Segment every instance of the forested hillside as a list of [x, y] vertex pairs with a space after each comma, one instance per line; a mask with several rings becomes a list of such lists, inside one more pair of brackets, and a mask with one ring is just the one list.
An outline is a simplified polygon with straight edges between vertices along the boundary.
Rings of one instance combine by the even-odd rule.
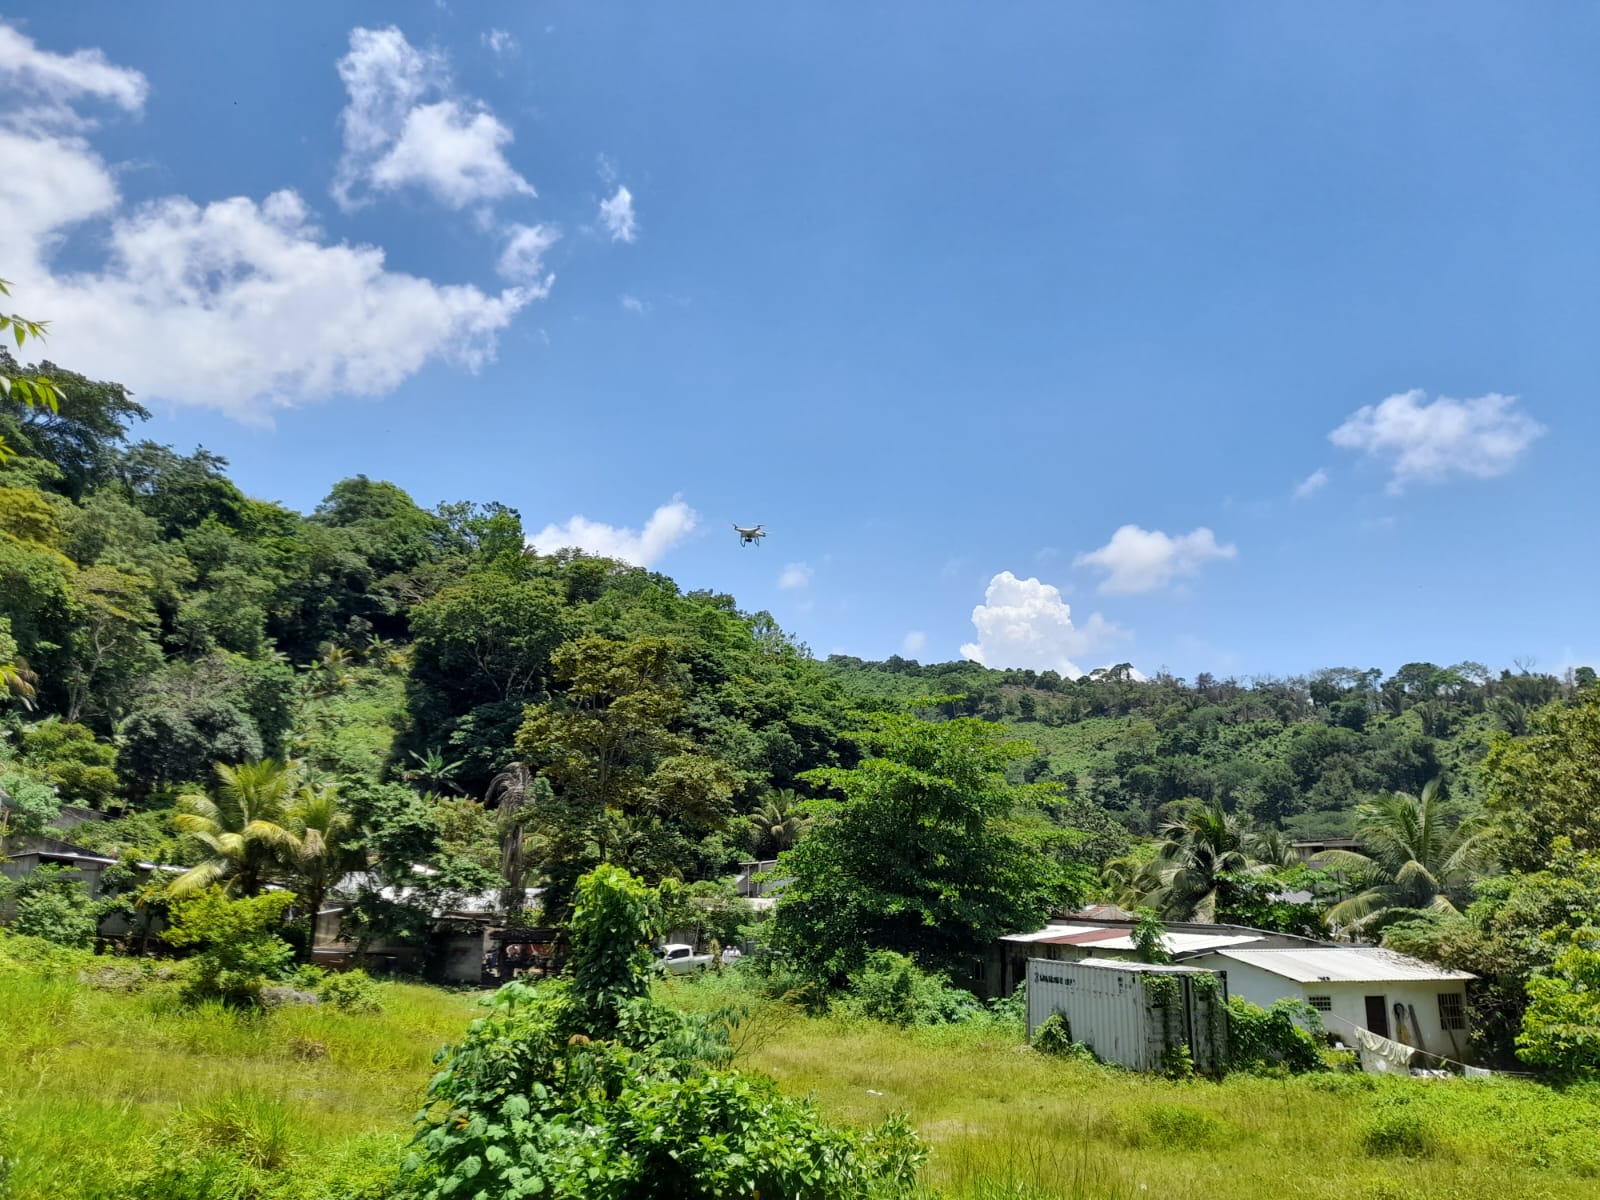
[[1138, 681], [1126, 664], [1070, 681], [1052, 671], [994, 670], [969, 662], [924, 665], [896, 657], [878, 663], [833, 655], [826, 670], [854, 694], [876, 701], [913, 704], [927, 718], [970, 716], [1009, 724], [1040, 751], [1019, 768], [1026, 779], [1058, 782], [1069, 796], [1087, 798], [1138, 832], [1152, 832], [1187, 799], [1215, 800], [1263, 825], [1308, 838], [1352, 835], [1357, 804], [1390, 791], [1415, 792], [1439, 778], [1446, 793], [1475, 806], [1483, 796], [1480, 766], [1494, 734], [1526, 735], [1533, 712], [1557, 698], [1570, 699], [1595, 682], [1595, 671], [1585, 666], [1556, 676], [1520, 668], [1494, 671], [1474, 661], [1443, 667], [1427, 662], [1406, 663], [1387, 676], [1382, 669], [1327, 668], [1296, 677], [1239, 680], [1202, 673], [1191, 683], [1164, 674]]

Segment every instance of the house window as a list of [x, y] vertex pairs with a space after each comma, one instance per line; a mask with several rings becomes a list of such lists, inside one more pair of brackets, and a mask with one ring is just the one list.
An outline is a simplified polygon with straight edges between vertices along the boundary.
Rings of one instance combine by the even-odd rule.
[[1446, 1030], [1466, 1030], [1466, 1020], [1462, 993], [1440, 993], [1438, 998], [1441, 1027]]
[[1313, 995], [1308, 997], [1308, 1001], [1311, 1007], [1319, 1012], [1326, 1013], [1331, 1012], [1332, 1006], [1331, 997], [1326, 995]]

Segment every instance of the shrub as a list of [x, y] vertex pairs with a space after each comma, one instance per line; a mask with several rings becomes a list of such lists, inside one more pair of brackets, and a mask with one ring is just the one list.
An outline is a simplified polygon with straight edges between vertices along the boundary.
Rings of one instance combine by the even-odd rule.
[[585, 965], [569, 982], [506, 985], [493, 995], [490, 1015], [472, 1023], [462, 1043], [441, 1052], [442, 1068], [431, 1083], [403, 1175], [403, 1194], [422, 1200], [475, 1195], [524, 1195], [611, 1200], [769, 1195], [811, 1200], [908, 1195], [924, 1152], [903, 1119], [894, 1119], [865, 1134], [829, 1128], [810, 1104], [783, 1096], [771, 1080], [721, 1070], [730, 1055], [726, 1028], [716, 1018], [681, 1014], [648, 1000], [648, 957], [639, 952], [655, 912], [654, 895], [637, 880], [616, 868], [603, 867], [579, 881], [579, 902], [574, 921], [574, 957]]
[[1359, 1138], [1362, 1149], [1368, 1156], [1381, 1158], [1398, 1157], [1416, 1158], [1431, 1156], [1440, 1149], [1436, 1135], [1422, 1114], [1406, 1107], [1403, 1102], [1384, 1106], [1361, 1127]]
[[951, 987], [945, 977], [924, 972], [906, 955], [881, 950], [870, 953], [863, 968], [848, 976], [848, 988], [840, 1004], [847, 1012], [901, 1026], [946, 1024], [964, 1022], [984, 1014], [984, 1007], [971, 993]]
[[1229, 1058], [1231, 1069], [1250, 1071], [1279, 1069], [1294, 1073], [1312, 1072], [1326, 1069], [1316, 1037], [1299, 1022], [1320, 1030], [1320, 1019], [1315, 1010], [1303, 1001], [1281, 999], [1264, 1009], [1238, 996], [1228, 1000]]
[[65, 947], [85, 949], [90, 948], [98, 931], [101, 905], [91, 899], [85, 885], [71, 872], [56, 865], [42, 865], [9, 888], [17, 912], [11, 928], [18, 935], [37, 937]]
[[1535, 976], [1525, 985], [1529, 1001], [1516, 1042], [1519, 1057], [1531, 1064], [1568, 1072], [1600, 1072], [1600, 952], [1575, 945], [1564, 950], [1551, 966], [1548, 976]]
[[284, 913], [296, 899], [291, 892], [271, 892], [248, 898], [230, 899], [217, 887], [173, 905], [172, 923], [161, 936], [173, 946], [197, 948], [190, 962], [185, 992], [189, 1000], [216, 999], [235, 1006], [260, 1006], [262, 987], [283, 975], [292, 957], [292, 948], [277, 932], [282, 929]]
[[380, 985], [359, 968], [341, 972], [327, 971], [309, 964], [297, 967], [288, 980], [293, 986], [315, 994], [321, 1002], [344, 1012], [374, 1014], [382, 1011], [382, 994]]

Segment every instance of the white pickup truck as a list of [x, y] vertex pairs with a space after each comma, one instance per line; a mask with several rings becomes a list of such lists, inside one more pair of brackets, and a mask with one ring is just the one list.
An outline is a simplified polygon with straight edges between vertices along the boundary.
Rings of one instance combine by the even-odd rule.
[[668, 943], [654, 950], [659, 967], [667, 973], [680, 975], [709, 969], [712, 964], [712, 956], [708, 954], [696, 954], [692, 945], [677, 943]]

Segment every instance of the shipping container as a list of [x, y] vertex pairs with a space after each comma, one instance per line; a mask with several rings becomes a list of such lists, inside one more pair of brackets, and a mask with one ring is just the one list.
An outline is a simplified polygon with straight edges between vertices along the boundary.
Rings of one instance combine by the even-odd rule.
[[1073, 962], [1031, 958], [1027, 964], [1027, 1023], [1029, 1040], [1050, 1016], [1059, 1013], [1067, 1025], [1071, 1040], [1088, 1046], [1100, 1059], [1140, 1071], [1161, 1071], [1169, 1068], [1187, 1045], [1195, 1071], [1222, 1074], [1227, 1062], [1227, 985], [1224, 973], [1188, 967], [1092, 958]]

